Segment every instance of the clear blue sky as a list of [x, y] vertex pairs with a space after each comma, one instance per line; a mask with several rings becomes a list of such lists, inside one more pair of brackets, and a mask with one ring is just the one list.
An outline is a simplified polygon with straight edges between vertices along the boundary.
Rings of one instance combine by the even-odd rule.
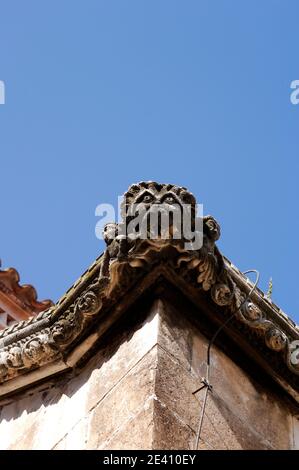
[[231, 1], [117, 0], [43, 0], [0, 1], [0, 79], [6, 84], [6, 104], [0, 106], [1, 211], [0, 252], [3, 267], [14, 266], [20, 271], [22, 282], [31, 283], [37, 288], [40, 298], [58, 299], [103, 249], [103, 244], [95, 236], [95, 206], [102, 202], [115, 202], [131, 183], [149, 179], [186, 185], [204, 205], [204, 211], [215, 216], [222, 226], [221, 250], [242, 270], [253, 267], [261, 271], [261, 287], [266, 290], [269, 278], [273, 276], [273, 300], [299, 322], [298, 277], [298, 187], [299, 107], [290, 103], [290, 82], [299, 78], [299, 2], [295, 0]]

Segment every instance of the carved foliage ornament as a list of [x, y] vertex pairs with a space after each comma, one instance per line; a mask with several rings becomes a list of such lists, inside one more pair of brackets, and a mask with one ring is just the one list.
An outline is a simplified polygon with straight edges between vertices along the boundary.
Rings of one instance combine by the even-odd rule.
[[50, 312], [50, 316], [53, 316], [53, 322], [51, 326], [36, 333], [0, 350], [0, 381], [6, 380], [17, 375], [17, 370], [24, 370], [45, 364], [60, 356], [65, 348], [79, 335], [85, 325], [100, 309], [102, 305], [101, 296], [103, 296], [105, 285], [102, 280], [98, 280], [81, 294], [71, 306], [56, 319], [55, 317], [55, 310]]

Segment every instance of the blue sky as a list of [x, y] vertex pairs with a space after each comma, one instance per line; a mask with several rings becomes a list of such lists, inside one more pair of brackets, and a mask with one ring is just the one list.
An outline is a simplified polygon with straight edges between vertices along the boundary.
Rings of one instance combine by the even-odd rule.
[[298, 33], [299, 4], [296, 0], [200, 1], [151, 0], [21, 1], [0, 1], [0, 78], [6, 85], [6, 104], [0, 106], [0, 135], [1, 215], [0, 254], [3, 267], [14, 266], [20, 271], [22, 282], [31, 283], [37, 288], [40, 298], [58, 299], [103, 249], [103, 243], [95, 237], [95, 207], [102, 202], [114, 203], [130, 184], [145, 179], [186, 185], [204, 205], [204, 213], [212, 213], [223, 229], [219, 247], [241, 270], [256, 268], [261, 272], [260, 286], [266, 290], [269, 278], [273, 277], [273, 300], [299, 322], [299, 303], [297, 295], [298, 237], [298, 163], [299, 107], [290, 103], [290, 83], [299, 78]]

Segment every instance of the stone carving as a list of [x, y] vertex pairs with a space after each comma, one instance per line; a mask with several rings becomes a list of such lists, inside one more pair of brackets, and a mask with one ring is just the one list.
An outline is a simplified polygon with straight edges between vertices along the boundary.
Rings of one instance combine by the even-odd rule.
[[56, 352], [52, 349], [48, 331], [41, 331], [39, 334], [26, 340], [15, 343], [10, 347], [4, 348], [0, 353], [0, 379], [10, 378], [14, 376], [16, 371], [18, 370], [30, 368], [34, 365], [41, 365], [45, 362], [48, 362], [49, 358], [53, 358]]
[[88, 291], [80, 297], [79, 298], [76, 307], [80, 313], [86, 316], [91, 316], [95, 314], [99, 309], [101, 306], [101, 302], [99, 297], [92, 291]]
[[255, 330], [260, 331], [264, 333], [266, 345], [271, 349], [278, 352], [283, 351], [288, 345], [288, 340], [285, 334], [279, 329], [275, 326], [273, 322], [265, 318], [260, 308], [251, 301], [247, 301], [236, 313], [236, 317], [244, 323], [245, 323]]
[[80, 332], [82, 325], [82, 317], [80, 313], [77, 309], [70, 307], [64, 314], [60, 316], [51, 329], [51, 335], [49, 339], [53, 345], [57, 345], [58, 347], [62, 345], [66, 345]]
[[277, 328], [273, 327], [267, 329], [265, 336], [265, 340], [268, 347], [275, 351], [279, 352], [285, 349], [287, 345], [288, 341], [286, 336], [282, 331]]
[[[50, 361], [59, 356], [64, 350], [80, 333], [83, 327], [101, 307], [101, 295], [103, 295], [106, 285], [103, 279], [99, 279], [85, 291], [76, 300], [65, 312], [56, 319], [50, 327], [40, 331], [26, 339], [13, 343], [12, 347], [6, 346], [0, 353], [0, 380], [5, 380], [16, 375], [16, 370], [29, 369], [33, 366], [41, 365]], [[53, 318], [55, 311], [50, 311]]]
[[0, 377], [10, 376], [14, 376], [14, 369], [20, 369], [29, 368], [35, 365], [41, 365], [58, 354], [58, 350], [54, 348], [50, 338], [50, 329], [46, 329], [33, 336], [25, 339], [13, 344], [11, 347], [7, 347], [2, 350], [0, 354]]
[[[79, 336], [87, 325], [108, 305], [125, 295], [126, 289], [131, 286], [141, 273], [147, 272], [160, 263], [165, 264], [194, 287], [210, 293], [212, 301], [223, 309], [226, 316], [235, 313], [236, 320], [243, 323], [259, 336], [263, 336], [266, 346], [283, 357], [291, 371], [299, 375], [299, 367], [291, 363], [291, 339], [273, 321], [268, 319], [259, 307], [250, 299], [244, 303], [248, 289], [244, 292], [232, 278], [222, 256], [215, 243], [220, 238], [220, 226], [212, 216], [206, 216], [201, 219], [202, 235], [202, 247], [193, 250], [194, 231], [197, 227], [196, 202], [194, 196], [185, 188], [173, 185], [150, 182], [143, 182], [131, 186], [125, 194], [121, 210], [123, 220], [120, 224], [112, 223], [106, 225], [104, 235], [106, 250], [93, 277], [85, 287], [78, 283], [79, 293], [61, 309], [54, 308], [42, 313], [34, 320], [14, 325], [0, 334], [6, 340], [5, 345], [0, 351], [0, 381], [8, 380], [19, 373], [49, 362], [63, 354]], [[186, 210], [190, 217], [190, 225], [192, 232], [188, 237], [182, 229], [180, 239], [176, 235], [181, 227], [175, 226], [173, 219], [169, 218], [169, 229], [166, 238], [163, 230], [158, 230], [158, 236], [152, 240], [149, 227], [148, 237], [144, 238], [127, 231], [128, 225], [132, 222], [134, 215], [133, 207], [139, 204], [145, 205], [144, 219], [154, 210], [156, 205], [164, 204], [167, 210], [173, 206], [184, 209], [184, 205], [188, 205]], [[37, 325], [31, 335], [21, 338], [20, 333], [31, 324]], [[8, 344], [9, 336], [13, 337], [18, 332], [16, 340]], [[47, 327], [37, 328], [47, 320]]]
[[125, 194], [121, 208], [121, 212], [123, 219], [127, 219], [128, 223], [131, 221], [130, 217], [132, 216], [131, 209], [134, 204], [145, 204], [149, 211], [155, 203], [170, 205], [177, 204], [181, 206], [186, 205], [190, 206], [191, 215], [194, 220], [195, 216], [196, 199], [186, 188], [170, 184], [162, 184], [150, 181], [151, 182], [143, 182], [131, 185]]
[[110, 261], [116, 259], [120, 261], [126, 258], [128, 252], [132, 247], [134, 243], [134, 240], [131, 240], [130, 237], [120, 234], [119, 226], [115, 223], [108, 223], [104, 228], [104, 239], [106, 244], [106, 248], [103, 261], [101, 268], [101, 277], [109, 279], [109, 267]]
[[230, 289], [229, 285], [223, 283], [221, 284], [216, 284], [212, 287], [211, 292], [211, 296], [213, 300], [217, 305], [222, 306], [228, 305], [231, 304], [233, 298], [234, 292]]
[[37, 364], [42, 362], [44, 358], [48, 357], [49, 351], [49, 331], [44, 331], [44, 332], [34, 337], [25, 343], [23, 350], [24, 358], [24, 363], [31, 365], [32, 362]]
[[[136, 240], [133, 249], [127, 251], [127, 261], [132, 268], [142, 267], [155, 261], [154, 253], [162, 254], [163, 250], [167, 250], [168, 256], [168, 263], [172, 264], [173, 268], [181, 272], [188, 271], [196, 280], [198, 287], [211, 292], [211, 297], [216, 304], [222, 307], [228, 307], [231, 312], [235, 312], [237, 319], [257, 331], [263, 333], [266, 345], [275, 352], [288, 351], [290, 342], [285, 333], [275, 326], [273, 322], [265, 318], [261, 310], [250, 300], [243, 304], [247, 294], [239, 289], [227, 273], [223, 259], [215, 243], [220, 238], [220, 226], [212, 216], [205, 216], [203, 220], [203, 244], [199, 250], [187, 250], [182, 247], [182, 239], [178, 242], [173, 238], [166, 240]], [[196, 214], [194, 196], [184, 188], [171, 185], [165, 185], [152, 182], [143, 182], [131, 186], [125, 195], [122, 210], [123, 217], [129, 214], [129, 222], [131, 205], [141, 203], [146, 204], [149, 211], [153, 204], [165, 201], [169, 204], [174, 202], [181, 205], [190, 204], [193, 220], [192, 227], [194, 227]], [[299, 364], [297, 368], [287, 362], [291, 370], [299, 374]], [[170, 246], [174, 249], [172, 258], [169, 250]], [[114, 261], [111, 256], [110, 261], [112, 268]]]
[[19, 368], [23, 366], [22, 350], [19, 346], [15, 346], [11, 348], [10, 348], [6, 355], [6, 361], [7, 367], [14, 368]]

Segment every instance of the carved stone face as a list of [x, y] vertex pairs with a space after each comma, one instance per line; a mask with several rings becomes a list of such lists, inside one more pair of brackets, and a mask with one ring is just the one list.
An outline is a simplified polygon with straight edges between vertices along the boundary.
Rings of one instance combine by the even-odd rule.
[[[138, 218], [137, 226], [147, 227], [147, 230], [163, 238], [169, 231], [169, 236], [174, 233], [182, 233], [183, 218], [188, 217], [189, 228], [193, 228], [195, 219], [195, 212], [196, 202], [194, 197], [186, 188], [180, 187], [170, 184], [162, 184], [154, 182], [140, 182], [142, 183], [132, 185], [124, 196], [124, 200], [121, 207], [121, 212], [127, 226], [132, 221]], [[165, 216], [163, 225], [161, 223], [161, 218]], [[151, 214], [151, 222], [149, 225], [149, 214]], [[169, 223], [164, 222], [169, 220]], [[166, 235], [165, 238], [170, 238]]]
[[136, 204], [143, 204], [149, 207], [154, 204], [177, 205], [184, 206], [182, 205], [189, 204], [194, 210], [196, 202], [194, 196], [185, 188], [170, 184], [162, 184], [149, 181], [151, 182], [142, 182], [131, 186], [125, 194], [121, 209], [122, 209], [122, 217], [126, 216], [131, 205]]

